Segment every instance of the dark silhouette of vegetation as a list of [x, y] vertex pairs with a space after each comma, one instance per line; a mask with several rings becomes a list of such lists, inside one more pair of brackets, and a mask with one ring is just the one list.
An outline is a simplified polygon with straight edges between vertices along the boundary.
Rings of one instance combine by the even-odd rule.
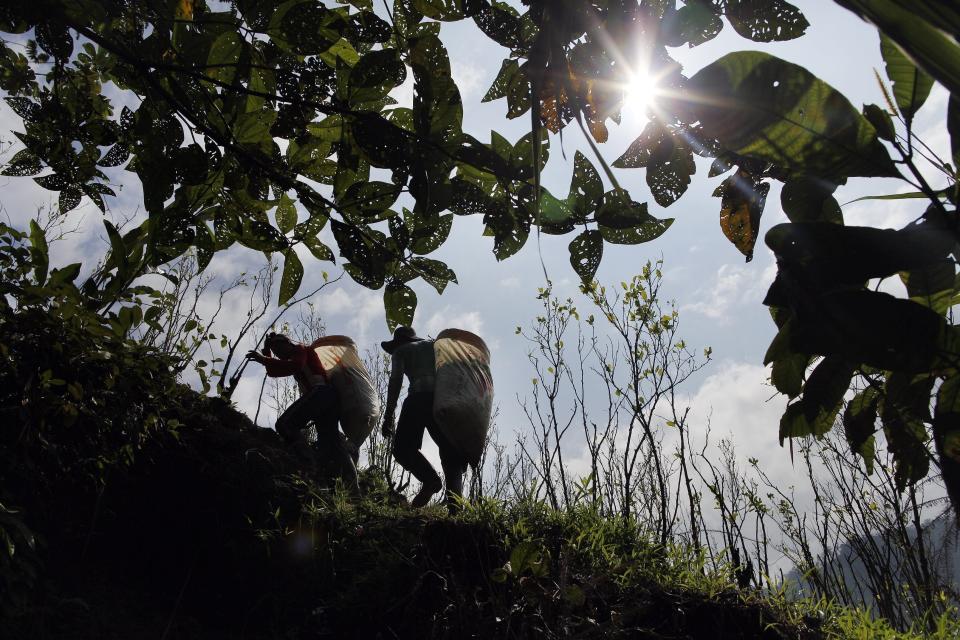
[[[950, 607], [923, 542], [924, 483], [940, 484], [960, 509], [960, 344], [952, 313], [957, 296], [957, 168], [960, 164], [960, 14], [934, 0], [837, 0], [878, 27], [888, 84], [886, 104], [855, 109], [847, 98], [802, 67], [760, 52], [729, 53], [686, 78], [668, 48], [707, 42], [728, 25], [745, 38], [763, 43], [800, 37], [808, 21], [786, 0], [674, 2], [528, 0], [521, 9], [490, 0], [396, 0], [379, 15], [369, 0], [330, 7], [321, 2], [242, 0], [220, 7], [197, 0], [43, 0], [0, 5], [0, 91], [20, 120], [19, 146], [2, 171], [57, 193], [60, 220], [86, 199], [105, 212], [118, 166], [138, 175], [145, 217], [127, 226], [103, 219], [110, 250], [87, 277], [80, 264], [55, 265], [50, 227], [34, 219], [27, 231], [0, 225], [0, 357], [2, 361], [0, 508], [2, 612], [14, 629], [54, 636], [70, 628], [95, 638], [106, 628], [186, 636], [229, 631], [313, 635], [393, 630], [401, 635], [595, 635], [652, 631], [667, 637], [731, 629], [730, 634], [816, 633], [819, 622], [783, 619], [743, 597], [664, 590], [650, 576], [686, 586], [690, 562], [678, 562], [668, 549], [679, 533], [723, 576], [718, 584], [772, 588], [764, 526], [796, 533], [798, 563], [818, 593], [844, 602], [850, 591], [829, 563], [839, 544], [873, 548], [874, 535], [889, 536], [903, 557], [912, 604], [903, 606], [883, 579], [885, 550], [869, 558], [873, 594], [901, 630], [913, 622], [940, 633]], [[519, 458], [488, 460], [499, 495], [509, 485], [519, 505], [504, 512], [484, 501], [455, 521], [378, 512], [399, 501], [386, 449], [375, 435], [370, 453], [385, 472], [364, 478], [373, 500], [349, 505], [323, 484], [323, 460], [294, 458], [219, 399], [204, 398], [179, 385], [174, 373], [195, 369], [203, 387], [230, 396], [239, 372], [230, 360], [240, 341], [226, 341], [224, 362], [196, 360], [214, 318], [191, 318], [185, 275], [199, 296], [213, 254], [238, 244], [283, 262], [277, 292], [286, 310], [301, 291], [304, 269], [295, 247], [303, 244], [318, 261], [336, 259], [317, 234], [329, 224], [346, 272], [365, 288], [382, 289], [389, 328], [413, 322], [417, 299], [408, 283], [420, 277], [441, 293], [457, 275], [433, 257], [459, 215], [481, 215], [498, 260], [517, 253], [532, 233], [572, 234], [569, 260], [625, 349], [584, 339], [578, 362], [623, 358], [631, 372], [624, 383], [612, 367], [598, 369], [608, 392], [606, 425], [592, 421], [571, 362], [546, 340], [569, 324], [573, 307], [544, 296], [549, 319], [538, 327], [540, 389], [528, 413], [540, 429]], [[839, 498], [820, 493], [813, 544], [784, 487], [767, 486], [774, 508], [732, 464], [698, 456], [673, 390], [700, 364], [674, 337], [674, 316], [644, 316], [636, 280], [613, 302], [592, 284], [606, 244], [640, 244], [657, 238], [671, 226], [619, 185], [614, 169], [643, 169], [654, 202], [667, 208], [684, 194], [696, 170], [695, 156], [713, 158], [722, 233], [751, 260], [771, 182], [782, 182], [781, 206], [791, 222], [768, 229], [764, 241], [777, 256], [778, 276], [765, 299], [779, 330], [765, 357], [774, 387], [792, 400], [780, 421], [779, 440], [826, 436], [837, 424], [864, 468], [842, 463], [835, 439], [821, 449]], [[506, 100], [507, 118], [530, 117], [530, 133], [514, 143], [493, 131], [488, 145], [463, 132], [461, 95], [452, 77], [439, 23], [467, 20], [509, 53], [484, 100]], [[913, 193], [880, 195], [876, 199], [918, 198], [927, 209], [902, 230], [846, 226], [835, 193], [852, 177], [893, 177], [913, 186]], [[663, 93], [644, 132], [611, 164], [598, 151], [619, 113], [629, 69], [619, 52], [642, 41]], [[553, 135], [574, 122], [583, 131], [597, 162], [577, 152], [569, 194], [559, 199], [539, 183]], [[951, 93], [946, 120], [952, 158], [940, 159], [914, 134], [914, 117], [937, 81]], [[593, 474], [584, 481], [567, 475], [562, 440], [574, 426], [583, 429]], [[849, 519], [829, 519], [865, 490], [882, 495], [883, 519], [859, 508]], [[678, 457], [662, 448], [656, 407], [668, 408], [680, 438]], [[720, 541], [712, 540], [697, 479], [718, 503]], [[389, 94], [413, 72], [414, 104], [397, 108]], [[317, 536], [305, 565], [288, 546], [303, 530]], [[90, 601], [124, 601], [116, 616], [71, 600], [82, 591]], [[568, 416], [557, 403], [558, 386], [570, 384], [580, 404]], [[636, 337], [675, 359], [647, 367]], [[878, 282], [897, 276], [907, 291], [898, 297], [878, 290]], [[378, 594], [400, 592], [408, 599], [384, 611]], [[393, 531], [398, 547], [356, 532]], [[268, 305], [252, 303], [244, 334]]]
[[[779, 275], [767, 298], [780, 332], [766, 355], [777, 389], [793, 399], [780, 424], [780, 440], [828, 432], [849, 388], [865, 390], [843, 421], [851, 448], [869, 461], [875, 431], [882, 427], [896, 457], [900, 487], [941, 472], [956, 505], [960, 491], [957, 455], [957, 339], [949, 312], [955, 291], [958, 101], [953, 95], [945, 124], [953, 137], [951, 162], [935, 157], [914, 135], [913, 120], [935, 81], [954, 92], [960, 83], [957, 13], [938, 2], [843, 0], [839, 3], [878, 25], [892, 94], [887, 105], [856, 110], [844, 96], [802, 67], [760, 52], [730, 53], [686, 78], [668, 48], [706, 43], [728, 24], [741, 36], [761, 43], [799, 38], [809, 24], [800, 11], [784, 0], [671, 3], [598, 0], [524, 2], [523, 11], [502, 2], [486, 0], [395, 0], [380, 16], [368, 0], [331, 8], [319, 2], [238, 1], [219, 11], [198, 0], [133, 3], [85, 0], [10, 4], [0, 11], [0, 30], [12, 37], [0, 44], [0, 90], [22, 121], [21, 148], [3, 170], [57, 192], [61, 215], [88, 198], [103, 211], [105, 199], [115, 195], [105, 171], [122, 165], [141, 179], [147, 220], [123, 233], [105, 220], [111, 250], [99, 271], [78, 286], [90, 306], [113, 314], [126, 331], [147, 319], [132, 294], [140, 277], [194, 249], [200, 267], [234, 243], [283, 258], [278, 301], [285, 304], [300, 290], [304, 267], [293, 248], [301, 243], [320, 261], [336, 257], [316, 236], [329, 222], [347, 273], [362, 286], [383, 290], [388, 326], [412, 324], [417, 297], [407, 283], [420, 277], [440, 292], [457, 277], [451, 267], [427, 256], [445, 243], [456, 215], [482, 215], [498, 260], [514, 255], [534, 232], [577, 235], [569, 244], [571, 265], [585, 282], [597, 271], [605, 243], [636, 244], [653, 240], [670, 227], [624, 190], [596, 145], [609, 139], [608, 121], [618, 119], [631, 65], [621, 54], [641, 42], [662, 91], [645, 130], [611, 166], [643, 169], [656, 204], [667, 208], [684, 194], [696, 170], [694, 155], [715, 159], [709, 175], [730, 174], [719, 186], [721, 229], [750, 260], [771, 181], [783, 182], [781, 204], [791, 221], [768, 231], [765, 241], [777, 255]], [[513, 144], [494, 131], [488, 145], [463, 132], [461, 99], [440, 34], [440, 23], [467, 20], [509, 53], [484, 100], [506, 99], [509, 119], [530, 114], [531, 133]], [[851, 177], [900, 177], [930, 204], [916, 222], [898, 231], [844, 226], [834, 192]], [[575, 122], [583, 130], [609, 186], [587, 156], [577, 153], [569, 195], [559, 199], [539, 184], [552, 134]], [[868, 289], [869, 281], [896, 275], [906, 282], [907, 298]], [[395, 107], [389, 93], [403, 81], [413, 73], [413, 107]], [[45, 242], [39, 227], [32, 234], [39, 281], [47, 279]], [[104, 87], [110, 84], [139, 105], [115, 113]], [[61, 284], [73, 283], [80, 269], [74, 264], [58, 271]], [[920, 157], [932, 160], [938, 184], [918, 169]], [[389, 181], [370, 180], [373, 168], [389, 176]]]

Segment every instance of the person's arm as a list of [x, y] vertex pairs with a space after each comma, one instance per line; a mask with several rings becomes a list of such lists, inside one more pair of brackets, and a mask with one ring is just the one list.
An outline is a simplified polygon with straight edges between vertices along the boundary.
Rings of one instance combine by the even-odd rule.
[[261, 364], [265, 367], [267, 375], [271, 377], [284, 377], [293, 375], [303, 367], [306, 361], [307, 355], [306, 350], [298, 349], [294, 353], [289, 359], [281, 359], [264, 356], [256, 352], [252, 351], [247, 354], [247, 357]]
[[393, 431], [394, 413], [402, 386], [404, 371], [403, 365], [400, 358], [395, 355], [392, 359], [392, 366], [388, 389], [387, 400], [383, 422], [383, 432], [386, 436]]

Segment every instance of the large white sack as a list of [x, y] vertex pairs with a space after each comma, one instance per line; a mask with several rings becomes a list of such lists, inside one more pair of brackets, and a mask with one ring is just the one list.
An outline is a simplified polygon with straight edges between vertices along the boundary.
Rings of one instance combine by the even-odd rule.
[[490, 424], [493, 400], [493, 383], [490, 368], [490, 352], [481, 337], [467, 331], [456, 329], [447, 329], [439, 333], [435, 342], [436, 378], [434, 405], [434, 417], [441, 432], [472, 466], [477, 466], [483, 453]]
[[341, 412], [340, 422], [343, 432], [354, 445], [359, 448], [375, 427], [379, 416], [379, 399], [370, 376], [358, 354], [356, 345], [350, 337], [337, 335], [320, 338], [311, 345], [317, 354], [339, 396]]

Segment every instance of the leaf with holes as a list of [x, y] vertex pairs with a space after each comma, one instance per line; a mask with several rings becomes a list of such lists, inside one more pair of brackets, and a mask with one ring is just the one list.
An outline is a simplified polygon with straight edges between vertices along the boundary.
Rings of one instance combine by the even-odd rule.
[[299, 289], [301, 284], [304, 271], [302, 264], [294, 249], [291, 248], [284, 251], [284, 266], [281, 278], [278, 303], [281, 306], [287, 303], [296, 293]]
[[725, 236], [746, 258], [747, 263], [752, 260], [754, 248], [759, 231], [760, 220], [770, 185], [740, 169], [736, 174], [726, 179], [718, 189], [721, 201], [720, 226]]
[[408, 286], [402, 283], [390, 282], [385, 289], [384, 296], [384, 303], [388, 327], [391, 332], [398, 326], [412, 326], [417, 303], [417, 297], [414, 291]]
[[43, 167], [39, 158], [27, 149], [22, 149], [14, 155], [4, 168], [0, 175], [20, 177], [31, 176], [35, 175], [41, 171]]
[[725, 15], [737, 33], [744, 37], [757, 42], [769, 42], [790, 40], [801, 36], [810, 24], [797, 7], [784, 0], [728, 0], [725, 4]]
[[276, 208], [275, 215], [277, 226], [282, 233], [286, 234], [293, 230], [296, 226], [298, 217], [293, 200], [284, 193], [280, 197], [279, 202]]
[[584, 283], [588, 283], [593, 280], [602, 258], [603, 250], [603, 236], [599, 230], [586, 230], [569, 243], [570, 261], [571, 265]]
[[417, 274], [433, 287], [441, 295], [449, 282], [457, 282], [456, 273], [443, 262], [427, 258], [417, 256], [410, 259], [411, 266], [416, 269]]
[[316, 259], [323, 261], [335, 262], [335, 257], [332, 250], [315, 236], [308, 236], [302, 242]]

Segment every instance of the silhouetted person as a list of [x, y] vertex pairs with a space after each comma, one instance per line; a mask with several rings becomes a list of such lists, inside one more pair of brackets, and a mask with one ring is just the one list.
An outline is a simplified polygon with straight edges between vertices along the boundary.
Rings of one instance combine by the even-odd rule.
[[452, 501], [452, 496], [461, 494], [466, 463], [439, 430], [433, 412], [436, 366], [433, 340], [420, 339], [411, 327], [397, 327], [392, 340], [381, 343], [383, 349], [392, 356], [392, 367], [382, 430], [385, 438], [393, 434], [394, 412], [405, 375], [409, 381], [408, 393], [403, 403], [393, 442], [393, 454], [398, 462], [423, 484], [421, 489], [410, 504], [415, 507], [425, 506], [434, 494], [440, 491], [443, 485], [440, 476], [421, 452], [424, 430], [428, 431], [438, 447], [442, 467], [447, 486], [447, 501]]
[[[283, 334], [270, 333], [264, 340], [264, 354], [254, 351], [247, 352], [246, 357], [265, 366], [267, 375], [274, 377], [293, 376], [299, 387], [300, 397], [279, 416], [276, 422], [276, 431], [285, 441], [306, 446], [306, 440], [302, 432], [312, 421], [317, 434], [317, 447], [332, 457], [346, 486], [353, 491], [358, 491], [357, 471], [352, 455], [338, 429], [339, 415], [339, 399], [316, 352], [310, 347], [293, 342]], [[277, 356], [270, 358], [271, 352]]]

